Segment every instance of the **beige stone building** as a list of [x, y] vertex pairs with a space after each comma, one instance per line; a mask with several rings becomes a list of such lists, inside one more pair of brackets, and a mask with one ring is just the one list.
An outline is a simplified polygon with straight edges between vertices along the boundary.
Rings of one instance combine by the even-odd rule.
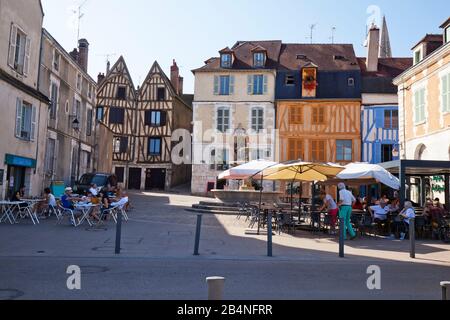
[[39, 66], [42, 22], [44, 14], [39, 0], [0, 0], [0, 113], [0, 194], [1, 198], [8, 197], [22, 186], [26, 186], [26, 193], [30, 195], [36, 195], [41, 194], [44, 174], [43, 167], [49, 102], [47, 97], [38, 91], [39, 85]]
[[217, 182], [217, 175], [232, 166], [258, 159], [275, 160], [277, 153], [275, 149], [275, 92], [276, 68], [282, 45], [281, 41], [247, 41], [236, 43], [231, 49], [227, 47], [219, 52], [220, 56], [207, 60], [204, 66], [192, 71], [195, 75], [194, 116], [193, 151], [193, 165], [191, 190], [193, 194], [205, 194], [212, 189], [221, 187]]
[[64, 181], [65, 185], [71, 185], [84, 174], [94, 171], [96, 158], [94, 151], [99, 137], [96, 135], [95, 114], [95, 104], [97, 84], [87, 73], [89, 52], [89, 43], [84, 39], [79, 40], [79, 47], [68, 53], [52, 36], [47, 30], [43, 29], [40, 78], [39, 87], [40, 91], [49, 97], [51, 104], [47, 114], [48, 120], [48, 130], [46, 134], [44, 146], [46, 150], [44, 169], [44, 185], [48, 186], [54, 181]]
[[[393, 83], [399, 87], [399, 116], [400, 120], [399, 133], [401, 143], [400, 158], [406, 160], [450, 161], [450, 18], [441, 26], [444, 34], [427, 34], [413, 49], [414, 65], [396, 78]], [[424, 177], [412, 177], [408, 178], [407, 183], [409, 187], [408, 196], [414, 201], [424, 203], [427, 197], [433, 198], [438, 197], [447, 204], [450, 200], [448, 175], [444, 181], [444, 176]]]
[[413, 48], [414, 58], [414, 65], [395, 79], [393, 83], [399, 87], [399, 100], [400, 108], [399, 112], [400, 124], [401, 158], [409, 160], [450, 160], [450, 31], [450, 18], [442, 26], [445, 35], [427, 35]]

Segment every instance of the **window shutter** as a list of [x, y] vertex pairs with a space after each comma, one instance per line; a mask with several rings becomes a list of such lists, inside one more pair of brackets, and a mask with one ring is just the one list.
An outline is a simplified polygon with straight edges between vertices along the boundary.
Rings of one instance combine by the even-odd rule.
[[384, 128], [385, 120], [385, 116], [384, 109], [376, 109], [374, 115], [375, 113], [375, 123], [377, 128]]
[[268, 77], [269, 76], [265, 75], [263, 77], [264, 84], [263, 85], [263, 93], [266, 94], [268, 93]]
[[25, 51], [24, 64], [24, 74], [26, 77], [29, 73], [30, 61], [31, 40], [28, 36], [26, 39]]
[[30, 140], [33, 141], [35, 141], [36, 129], [36, 125], [37, 111], [36, 106], [32, 106], [31, 126]]
[[230, 76], [229, 90], [229, 94], [232, 95], [234, 94], [235, 77], [236, 76]]
[[16, 121], [15, 136], [19, 138], [21, 137], [21, 128], [22, 120], [21, 122], [22, 116], [22, 102], [20, 98], [17, 98], [16, 103]]
[[247, 91], [248, 95], [252, 95], [253, 93], [253, 77], [252, 75], [248, 75], [247, 80]]
[[161, 111], [161, 121], [160, 119], [161, 124], [159, 125], [163, 126], [166, 126], [167, 124], [167, 112], [165, 111]]
[[214, 76], [214, 95], [219, 95], [219, 78], [218, 76]]
[[16, 26], [12, 24], [11, 26], [10, 41], [9, 52], [8, 61], [8, 65], [13, 68], [14, 68], [15, 52], [16, 48], [17, 34], [17, 28]]
[[442, 100], [442, 111], [444, 111], [445, 112], [448, 108], [448, 102], [447, 98], [448, 94], [448, 77], [447, 75], [443, 77], [442, 78], [441, 84]]
[[424, 121], [425, 119], [425, 90], [421, 90], [420, 93], [420, 121]]
[[418, 123], [420, 118], [419, 111], [419, 102], [420, 104], [419, 97], [419, 91], [416, 91], [414, 94], [414, 106], [415, 118], [415, 122]]

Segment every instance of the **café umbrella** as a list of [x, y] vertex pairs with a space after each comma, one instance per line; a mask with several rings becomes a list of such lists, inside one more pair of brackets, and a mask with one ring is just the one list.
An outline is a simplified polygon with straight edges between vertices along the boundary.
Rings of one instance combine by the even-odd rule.
[[[273, 181], [289, 181], [293, 183], [297, 181], [313, 182], [318, 181], [325, 181], [331, 178], [333, 178], [345, 169], [345, 167], [334, 164], [318, 163], [298, 161], [293, 161], [278, 165], [268, 168], [262, 172], [262, 179]], [[291, 210], [293, 205], [293, 198], [292, 187], [291, 190]], [[260, 208], [261, 206], [261, 196], [260, 198]]]

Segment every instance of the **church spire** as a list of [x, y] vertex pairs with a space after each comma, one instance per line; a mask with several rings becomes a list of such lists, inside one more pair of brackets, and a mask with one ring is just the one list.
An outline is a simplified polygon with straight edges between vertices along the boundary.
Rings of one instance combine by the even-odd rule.
[[383, 21], [381, 31], [380, 49], [379, 56], [381, 58], [391, 58], [392, 56], [392, 52], [391, 47], [389, 34], [387, 25], [386, 18], [387, 17], [383, 16]]

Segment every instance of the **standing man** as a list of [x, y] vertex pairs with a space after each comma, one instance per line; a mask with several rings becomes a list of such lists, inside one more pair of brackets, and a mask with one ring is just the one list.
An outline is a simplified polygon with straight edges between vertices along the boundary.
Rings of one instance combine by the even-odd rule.
[[339, 183], [338, 185], [340, 202], [339, 200], [339, 217], [344, 220], [344, 241], [347, 237], [347, 231], [349, 232], [352, 240], [356, 239], [356, 234], [351, 224], [351, 220], [352, 208], [356, 201], [356, 199], [351, 192], [347, 190], [344, 183]]

